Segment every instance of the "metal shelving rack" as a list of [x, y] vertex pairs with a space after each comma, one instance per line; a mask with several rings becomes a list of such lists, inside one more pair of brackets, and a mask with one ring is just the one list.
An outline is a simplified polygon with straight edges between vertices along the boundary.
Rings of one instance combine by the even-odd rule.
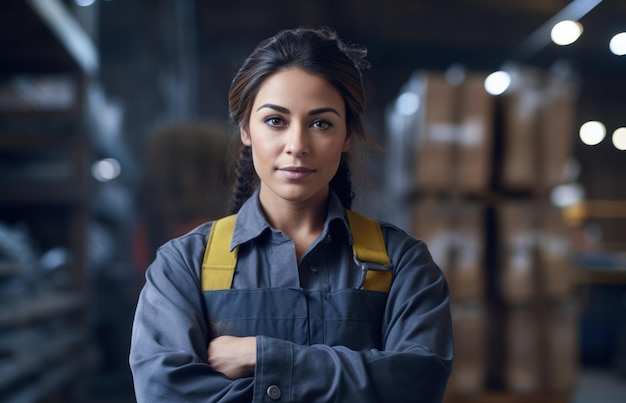
[[45, 251], [56, 251], [58, 260], [50, 274], [43, 271], [41, 261], [33, 262], [34, 269], [11, 257], [11, 253], [0, 254], [0, 400], [10, 402], [33, 402], [49, 399], [71, 400], [80, 393], [81, 382], [92, 359], [92, 350], [89, 345], [87, 315], [87, 288], [85, 279], [86, 243], [89, 212], [88, 202], [91, 189], [88, 166], [92, 148], [85, 119], [87, 99], [84, 95], [88, 84], [97, 75], [98, 59], [94, 44], [62, 1], [54, 0], [11, 0], [3, 3], [0, 15], [0, 46], [3, 57], [0, 66], [0, 77], [4, 97], [0, 110], [0, 221], [9, 228], [25, 228], [33, 257], [42, 257]]

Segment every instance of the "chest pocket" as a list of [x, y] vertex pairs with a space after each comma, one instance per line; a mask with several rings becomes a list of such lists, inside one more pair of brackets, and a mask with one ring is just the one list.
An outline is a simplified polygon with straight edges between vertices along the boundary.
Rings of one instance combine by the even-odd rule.
[[[365, 216], [350, 210], [346, 210], [348, 220], [353, 238], [353, 248], [354, 261], [361, 268], [362, 274], [359, 289], [388, 293], [391, 285], [392, 278], [391, 263], [387, 254], [383, 236], [379, 223]], [[238, 246], [230, 251], [230, 247], [236, 221], [236, 215], [230, 215], [214, 222], [209, 235], [203, 261], [201, 275], [202, 291], [223, 290], [232, 288], [231, 287], [237, 260]]]

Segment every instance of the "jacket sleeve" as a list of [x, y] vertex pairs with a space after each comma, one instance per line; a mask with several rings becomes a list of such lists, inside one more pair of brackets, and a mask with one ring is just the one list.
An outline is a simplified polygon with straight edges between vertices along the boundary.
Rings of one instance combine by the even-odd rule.
[[453, 359], [452, 330], [449, 303], [449, 291], [443, 274], [433, 261], [424, 243], [405, 236], [397, 231], [387, 231], [389, 254], [396, 267], [394, 280], [389, 294], [383, 327], [383, 350], [353, 351], [344, 347], [319, 345], [303, 346], [263, 336], [257, 337], [257, 362], [254, 401], [273, 401], [270, 395], [280, 396], [280, 401], [369, 402], [442, 402]]
[[160, 248], [155, 260], [146, 272], [146, 282], [141, 292], [135, 314], [131, 340], [130, 361], [137, 402], [208, 402], [251, 401], [254, 384], [254, 378], [244, 378], [232, 381], [212, 369], [207, 363], [208, 330], [204, 316], [198, 276], [194, 272], [194, 259], [201, 261], [202, 255], [186, 247], [173, 247], [171, 242]]

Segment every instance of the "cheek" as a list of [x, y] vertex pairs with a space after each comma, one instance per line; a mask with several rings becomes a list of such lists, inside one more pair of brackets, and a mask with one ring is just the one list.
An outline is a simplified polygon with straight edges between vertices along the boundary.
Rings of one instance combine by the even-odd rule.
[[267, 165], [271, 164], [276, 156], [277, 152], [270, 142], [258, 137], [252, 136], [251, 139], [252, 157], [255, 168], [260, 168]]
[[251, 139], [251, 145], [253, 152], [261, 157], [266, 156], [272, 154], [272, 146], [270, 142], [260, 137], [254, 137], [254, 135]]

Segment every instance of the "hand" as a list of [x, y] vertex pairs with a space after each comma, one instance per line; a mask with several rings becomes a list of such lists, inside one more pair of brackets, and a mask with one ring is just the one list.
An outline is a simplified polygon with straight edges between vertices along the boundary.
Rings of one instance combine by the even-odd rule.
[[207, 350], [208, 356], [208, 364], [215, 370], [223, 374], [230, 379], [236, 379], [253, 375], [255, 370], [256, 362], [256, 337], [247, 337], [219, 336], [210, 342]]

